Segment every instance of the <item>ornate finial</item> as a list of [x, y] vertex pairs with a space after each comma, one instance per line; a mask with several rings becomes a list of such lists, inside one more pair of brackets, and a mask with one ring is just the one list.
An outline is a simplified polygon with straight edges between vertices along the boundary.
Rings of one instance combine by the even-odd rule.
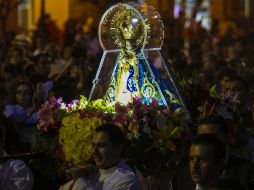
[[120, 10], [116, 11], [111, 21], [111, 27], [110, 29], [115, 41], [114, 43], [118, 45], [118, 47], [127, 51], [133, 51], [139, 48], [141, 48], [144, 42], [145, 34], [146, 31], [148, 36], [149, 34], [150, 29], [149, 31], [150, 26], [148, 23], [147, 19], [145, 19], [146, 24], [142, 21], [138, 14], [134, 10], [129, 8], [125, 6], [122, 6]]

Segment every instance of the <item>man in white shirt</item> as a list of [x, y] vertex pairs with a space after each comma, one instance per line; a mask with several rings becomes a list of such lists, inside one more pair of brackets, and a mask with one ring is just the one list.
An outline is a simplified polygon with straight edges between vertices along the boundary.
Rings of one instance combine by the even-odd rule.
[[[138, 190], [142, 189], [141, 184], [138, 178], [129, 165], [123, 160], [121, 155], [125, 141], [125, 137], [123, 133], [120, 128], [114, 125], [108, 124], [104, 124], [97, 128], [92, 141], [93, 145], [93, 159], [96, 165], [99, 170], [99, 175], [91, 175], [91, 172], [87, 171], [82, 173], [86, 173], [86, 176], [80, 176], [80, 170], [76, 170], [72, 173], [73, 179], [66, 184], [60, 187], [60, 190], [123, 190]], [[88, 173], [90, 173], [92, 179], [87, 179], [89, 178]]]

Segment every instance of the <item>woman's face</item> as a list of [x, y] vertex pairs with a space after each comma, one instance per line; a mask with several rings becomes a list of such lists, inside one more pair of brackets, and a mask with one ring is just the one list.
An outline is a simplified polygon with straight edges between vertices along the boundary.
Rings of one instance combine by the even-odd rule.
[[16, 100], [17, 104], [21, 105], [23, 107], [27, 107], [31, 103], [32, 95], [32, 90], [30, 86], [26, 84], [22, 84], [18, 86], [16, 93]]

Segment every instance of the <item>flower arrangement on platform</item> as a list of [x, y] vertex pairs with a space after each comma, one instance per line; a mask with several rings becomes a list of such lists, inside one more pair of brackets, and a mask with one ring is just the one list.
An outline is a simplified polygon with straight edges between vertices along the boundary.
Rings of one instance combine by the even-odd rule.
[[154, 99], [150, 105], [142, 104], [142, 100], [138, 99], [134, 99], [133, 103], [130, 103], [125, 106], [124, 105], [116, 104], [115, 109], [116, 112], [112, 118], [112, 122], [121, 127], [122, 127], [127, 134], [130, 140], [134, 139], [138, 139], [140, 137], [145, 135], [153, 141], [152, 145], [160, 150], [160, 151], [165, 153], [169, 150], [175, 151], [176, 147], [172, 140], [180, 138], [184, 128], [175, 125], [173, 118], [176, 117], [167, 107], [163, 106], [159, 106], [158, 102]]
[[142, 104], [141, 100], [137, 98], [133, 102], [126, 105], [115, 104], [115, 114], [113, 115], [112, 122], [124, 129], [129, 139], [129, 144], [126, 155], [126, 159], [136, 165], [145, 176], [161, 172], [161, 170], [167, 169], [176, 163], [184, 153], [186, 143], [190, 139], [189, 130], [178, 121], [179, 118], [183, 119], [183, 117], [173, 113], [165, 106], [160, 106], [156, 100], [153, 100], [150, 105]]
[[112, 114], [114, 110], [113, 107], [106, 106], [101, 102], [104, 102], [100, 99], [93, 101], [89, 101], [85, 96], [81, 96], [80, 100], [74, 100], [70, 103], [67, 104], [63, 102], [61, 98], [57, 99], [54, 97], [50, 97], [49, 101], [45, 102], [42, 107], [39, 111], [39, 118], [40, 118], [38, 126], [38, 131], [47, 134], [54, 136], [61, 137], [59, 140], [61, 145], [65, 145], [66, 143], [61, 141], [68, 141], [69, 137], [72, 138], [68, 133], [74, 134], [80, 132], [84, 135], [88, 133], [99, 125], [103, 122], [106, 122], [107, 118]]
[[39, 111], [39, 115], [40, 121], [38, 126], [39, 130], [42, 130], [46, 132], [51, 129], [54, 128], [60, 128], [61, 126], [62, 119], [66, 116], [71, 114], [74, 112], [82, 110], [86, 110], [90, 112], [94, 111], [98, 112], [107, 113], [112, 113], [114, 110], [114, 108], [103, 104], [103, 100], [99, 99], [94, 101], [89, 101], [86, 97], [82, 96], [81, 96], [80, 100], [74, 100], [71, 102], [67, 104], [63, 102], [61, 97], [57, 99], [54, 97], [50, 97], [48, 101], [43, 104], [41, 109]]
[[[36, 149], [57, 154], [57, 159], [63, 159], [68, 163], [75, 166], [83, 165], [91, 159], [92, 153], [92, 137], [96, 127], [106, 122], [115, 124], [123, 129], [129, 140], [129, 145], [127, 149], [126, 159], [132, 162], [140, 168], [142, 172], [151, 173], [155, 170], [151, 167], [149, 172], [145, 171], [142, 167], [147, 166], [152, 162], [148, 154], [153, 153], [157, 153], [164, 158], [163, 162], [166, 164], [165, 160], [174, 156], [182, 154], [184, 150], [184, 143], [187, 142], [186, 135], [188, 130], [175, 121], [179, 117], [173, 113], [166, 106], [161, 106], [154, 99], [149, 105], [143, 104], [141, 100], [137, 98], [131, 103], [124, 105], [118, 103], [113, 106], [104, 105], [102, 100], [90, 101], [82, 95], [80, 99], [73, 101], [69, 104], [65, 104], [61, 99], [56, 99], [53, 97], [43, 105], [39, 113], [40, 117], [39, 129], [35, 140], [34, 138], [33, 146], [38, 145]], [[47, 141], [46, 145], [52, 144], [43, 148], [38, 147], [44, 144], [37, 141]], [[38, 135], [39, 133], [44, 135]]]
[[[102, 104], [102, 100], [88, 101], [86, 97], [81, 96], [80, 100], [75, 100], [67, 104], [63, 102], [61, 98], [50, 97], [48, 101], [44, 103], [39, 111], [39, 115], [40, 119], [37, 132], [32, 137], [31, 143], [33, 152], [43, 152], [46, 156], [42, 159], [33, 161], [36, 168], [45, 176], [49, 178], [54, 179], [62, 176], [67, 163], [78, 165], [85, 162], [91, 154], [91, 144], [90, 140], [93, 129], [103, 121], [104, 123], [107, 118], [106, 115], [110, 115], [113, 111], [111, 107], [107, 107]], [[69, 133], [74, 134], [75, 138], [69, 135]], [[90, 141], [90, 145], [86, 143]], [[89, 154], [82, 154], [85, 152]], [[80, 151], [83, 149], [84, 147], [84, 151]]]

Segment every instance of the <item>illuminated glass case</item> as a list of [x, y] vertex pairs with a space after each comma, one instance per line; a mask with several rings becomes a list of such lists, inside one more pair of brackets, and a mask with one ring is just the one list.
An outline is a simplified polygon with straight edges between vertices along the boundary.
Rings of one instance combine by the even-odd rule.
[[103, 54], [95, 77], [93, 83], [89, 98], [93, 100], [95, 99], [102, 98], [106, 104], [114, 104], [117, 102], [124, 104], [131, 102], [135, 98], [141, 98], [144, 104], [150, 104], [154, 98], [161, 105], [165, 105], [174, 111], [179, 110], [187, 112], [182, 99], [175, 84], [169, 69], [167, 67], [167, 61], [163, 56], [161, 49], [164, 37], [164, 28], [162, 20], [158, 12], [152, 6], [145, 4], [130, 3], [128, 4], [119, 3], [109, 8], [104, 14], [100, 22], [99, 29], [99, 38], [100, 44], [103, 50]]

